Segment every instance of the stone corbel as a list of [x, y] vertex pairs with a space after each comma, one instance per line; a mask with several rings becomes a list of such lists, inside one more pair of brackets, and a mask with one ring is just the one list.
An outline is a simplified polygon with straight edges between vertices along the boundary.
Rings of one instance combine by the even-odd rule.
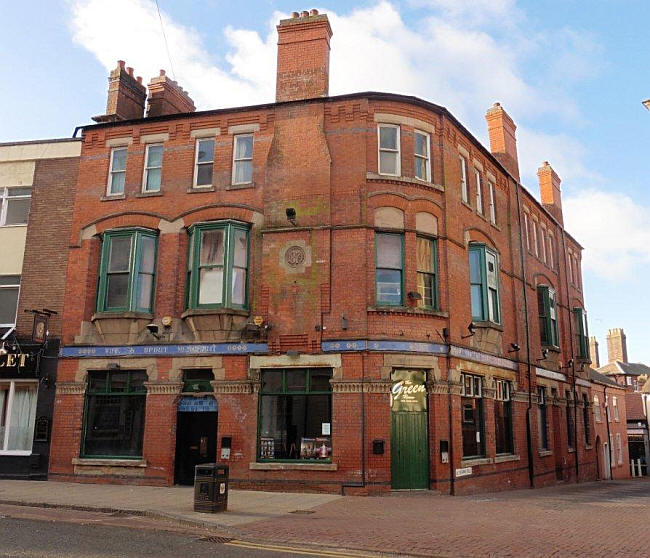
[[215, 381], [211, 382], [215, 395], [222, 394], [247, 394], [258, 393], [254, 389], [254, 384], [246, 379], [242, 381]]
[[86, 382], [56, 382], [56, 395], [84, 395], [86, 388]]
[[146, 387], [148, 395], [177, 395], [181, 393], [183, 385], [183, 383], [179, 382], [145, 382], [144, 385]]

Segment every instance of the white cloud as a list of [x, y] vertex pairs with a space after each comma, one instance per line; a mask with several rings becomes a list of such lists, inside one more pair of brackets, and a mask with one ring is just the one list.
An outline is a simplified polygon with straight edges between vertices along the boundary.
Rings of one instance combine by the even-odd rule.
[[563, 204], [564, 221], [567, 228], [571, 233], [584, 246], [583, 263], [584, 270], [591, 271], [603, 278], [613, 281], [628, 280], [638, 276], [640, 269], [650, 264], [650, 208], [637, 203], [630, 197], [620, 192], [586, 189], [565, 198]]
[[424, 6], [439, 10], [445, 18], [454, 20], [468, 26], [484, 25], [491, 22], [497, 22], [501, 24], [510, 24], [520, 17], [520, 12], [517, 7], [515, 0], [412, 0], [411, 4], [415, 6]]

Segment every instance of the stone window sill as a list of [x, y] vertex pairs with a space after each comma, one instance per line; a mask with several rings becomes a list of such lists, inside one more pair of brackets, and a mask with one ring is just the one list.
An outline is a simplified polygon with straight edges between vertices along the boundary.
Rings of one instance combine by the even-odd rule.
[[111, 201], [122, 200], [126, 199], [126, 195], [124, 194], [116, 194], [114, 195], [103, 195], [100, 199], [100, 201]]
[[337, 463], [292, 463], [280, 462], [276, 463], [268, 462], [261, 463], [257, 462], [253, 462], [248, 465], [250, 470], [272, 471], [274, 470], [283, 471], [292, 470], [315, 471], [337, 471], [338, 467]]
[[94, 313], [91, 317], [91, 323], [98, 319], [152, 319], [154, 314], [142, 312], [136, 312], [128, 311], [126, 312], [98, 312]]
[[542, 450], [537, 453], [539, 453], [539, 457], [545, 457], [553, 455], [553, 452], [550, 450]]
[[215, 192], [216, 188], [213, 186], [205, 186], [201, 187], [193, 187], [188, 189], [187, 192], [188, 193], [192, 194], [210, 192]]
[[585, 445], [585, 449], [588, 450], [594, 449], [593, 448], [593, 446], [591, 445], [587, 445], [589, 444]]
[[154, 197], [163, 196], [163, 193], [160, 189], [159, 191], [145, 192], [140, 192], [135, 194], [135, 197], [140, 198]]
[[494, 329], [500, 331], [504, 331], [504, 330], [503, 326], [494, 322], [488, 321], [474, 321], [472, 322], [476, 328], [485, 328]]
[[495, 465], [497, 463], [511, 462], [520, 460], [520, 456], [516, 454], [502, 454], [504, 455], [499, 455], [495, 456], [494, 461]]
[[441, 185], [419, 179], [414, 177], [410, 177], [393, 175], [388, 175], [371, 172], [367, 172], [366, 175], [367, 180], [381, 181], [388, 182], [410, 184], [422, 186], [440, 191], [444, 191], [444, 187]]
[[469, 210], [473, 212], [474, 210], [474, 209], [468, 202], [461, 200], [461, 204]]
[[126, 467], [137, 467], [142, 468], [147, 467], [147, 461], [143, 459], [121, 459], [99, 458], [73, 458], [72, 464], [78, 466], [103, 466]]
[[255, 188], [255, 183], [253, 182], [248, 182], [250, 183], [236, 184], [231, 184], [227, 185], [225, 189], [228, 190], [235, 190], [246, 189]]
[[550, 345], [543, 345], [542, 348], [554, 353], [560, 354], [561, 353], [561, 349], [558, 347]]
[[485, 457], [477, 457], [475, 458], [465, 458], [461, 460], [461, 467], [483, 465], [495, 463], [494, 462], [493, 458]]
[[210, 309], [206, 308], [202, 308], [198, 309], [191, 309], [185, 310], [181, 315], [182, 320], [187, 317], [200, 316], [204, 316], [224, 314], [243, 316], [248, 316], [251, 314], [248, 310], [225, 308], [214, 308]]
[[567, 452], [570, 453], [575, 453], [575, 448], [573, 448], [569, 447], [568, 449], [567, 447]]
[[443, 317], [445, 318], [449, 316], [448, 312], [437, 310], [427, 309], [415, 307], [401, 306], [380, 306], [376, 307], [367, 307], [367, 312], [378, 313], [389, 313], [406, 314], [420, 316], [430, 316]]

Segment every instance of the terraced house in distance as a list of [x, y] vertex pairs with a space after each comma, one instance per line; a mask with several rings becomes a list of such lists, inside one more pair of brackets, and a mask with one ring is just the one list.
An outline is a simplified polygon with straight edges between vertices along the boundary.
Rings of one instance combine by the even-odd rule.
[[82, 153], [73, 217], [50, 479], [168, 485], [192, 482], [193, 464], [218, 460], [228, 464], [233, 487], [368, 494], [397, 489], [430, 489], [460, 493], [552, 484], [559, 480], [596, 479], [589, 415], [577, 410], [591, 400], [585, 315], [580, 268], [581, 246], [563, 228], [559, 178], [547, 162], [539, 170], [542, 204], [520, 185], [514, 123], [498, 102], [486, 112], [491, 146], [486, 148], [445, 108], [415, 97], [373, 92], [328, 96], [331, 28], [327, 16], [314, 11], [294, 14], [278, 24], [277, 90], [275, 103], [196, 112], [188, 94], [161, 72], [146, 88], [121, 61], [109, 77], [108, 113], [81, 129]]

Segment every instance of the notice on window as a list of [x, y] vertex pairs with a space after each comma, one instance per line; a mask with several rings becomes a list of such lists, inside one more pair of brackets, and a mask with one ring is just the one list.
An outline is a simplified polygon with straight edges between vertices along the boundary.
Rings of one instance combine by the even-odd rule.
[[321, 433], [323, 436], [327, 436], [331, 435], [331, 423], [322, 423], [322, 429]]

